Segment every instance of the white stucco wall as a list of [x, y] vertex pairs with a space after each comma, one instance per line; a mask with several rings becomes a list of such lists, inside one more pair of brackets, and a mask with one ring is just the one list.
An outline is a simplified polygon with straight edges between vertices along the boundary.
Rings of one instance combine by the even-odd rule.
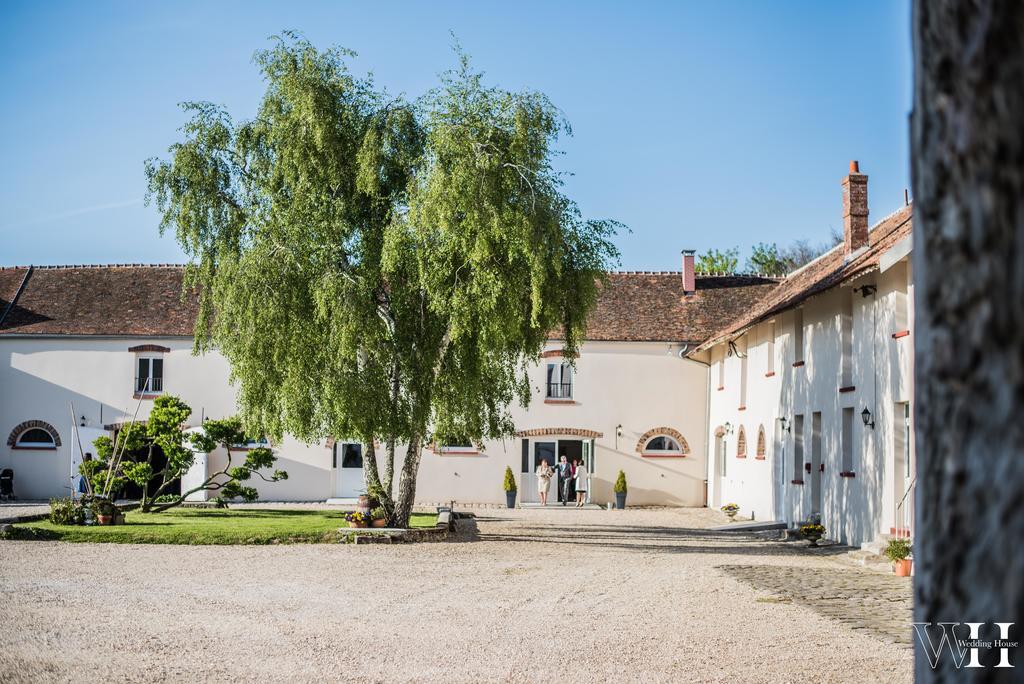
[[[216, 353], [193, 357], [191, 338], [14, 337], [2, 336], [0, 340], [0, 466], [14, 468], [17, 494], [22, 498], [45, 498], [68, 494], [72, 438], [71, 403], [90, 429], [129, 419], [138, 402], [132, 397], [136, 355], [127, 348], [142, 344], [155, 344], [171, 348], [164, 357], [164, 392], [179, 396], [195, 410], [188, 425], [199, 426], [203, 417], [221, 418], [235, 413], [235, 389], [228, 383], [229, 371], [225, 358]], [[707, 367], [678, 357], [679, 347], [661, 343], [588, 342], [582, 347], [574, 379], [574, 404], [547, 404], [542, 400], [546, 369], [543, 362], [532, 374], [536, 397], [527, 411], [516, 406], [513, 413], [517, 429], [557, 428], [597, 431], [592, 491], [595, 502], [612, 500], [611, 488], [619, 468], [625, 471], [630, 484], [629, 501], [636, 504], [702, 505], [705, 478]], [[424, 450], [417, 499], [424, 502], [456, 501], [500, 503], [505, 497], [500, 485], [506, 465], [521, 477], [521, 442], [517, 437], [485, 444], [481, 453], [472, 455], [441, 455]], [[274, 446], [279, 468], [289, 472], [289, 480], [276, 483], [252, 482], [265, 500], [323, 500], [335, 495], [337, 474], [330, 449], [323, 443], [308, 445], [288, 438]], [[6, 438], [15, 426], [26, 420], [41, 420], [51, 424], [61, 436], [62, 446], [55, 451], [25, 451], [8, 448]], [[680, 432], [689, 444], [689, 455], [678, 458], [646, 458], [635, 451], [640, 434], [664, 425]], [[209, 456], [209, 469], [220, 467], [227, 455], [217, 451]], [[143, 399], [139, 416], [145, 419], [152, 402]]]
[[[905, 258], [884, 272], [876, 271], [810, 299], [803, 304], [804, 365], [795, 367], [794, 311], [786, 311], [775, 317], [774, 376], [767, 377], [771, 321], [755, 326], [736, 342], [738, 350], [748, 347], [746, 409], [740, 410], [740, 376], [742, 361], [737, 355], [727, 356], [724, 344], [709, 350], [712, 383], [708, 445], [710, 504], [739, 503], [742, 516], [754, 515], [759, 519], [780, 519], [792, 524], [805, 520], [812, 511], [812, 475], [794, 465], [794, 416], [804, 415], [804, 464], [812, 461], [812, 415], [821, 412], [821, 512], [828, 537], [857, 546], [897, 526], [894, 512], [907, 484], [896, 460], [901, 437], [901, 418], [897, 416], [898, 402], [910, 402], [913, 394], [912, 343], [909, 336], [893, 339], [893, 333], [912, 328], [912, 296], [907, 296], [910, 278]], [[852, 376], [848, 381], [853, 390], [842, 393], [841, 315], [844, 297], [849, 297], [851, 288], [874, 283], [878, 289], [874, 295], [852, 294]], [[853, 477], [842, 477], [842, 410], [853, 408]], [[733, 433], [723, 435], [727, 460], [724, 478], [715, 456], [716, 430], [729, 423]], [[755, 459], [757, 431], [763, 424], [766, 435], [766, 459]], [[748, 457], [738, 459], [736, 445], [741, 424], [747, 431]], [[863, 425], [860, 413], [867, 407], [874, 416], [875, 429]], [[725, 384], [718, 390], [719, 365], [724, 357]], [[791, 432], [781, 431], [779, 417], [786, 417]]]

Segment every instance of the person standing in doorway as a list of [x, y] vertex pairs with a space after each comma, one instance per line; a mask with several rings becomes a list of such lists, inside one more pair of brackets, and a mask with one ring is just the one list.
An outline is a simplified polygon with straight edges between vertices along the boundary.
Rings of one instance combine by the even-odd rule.
[[549, 466], [547, 460], [543, 459], [536, 473], [538, 480], [538, 490], [542, 506], [546, 506], [552, 477], [554, 477], [555, 473], [554, 469]]
[[560, 458], [558, 466], [558, 494], [559, 500], [564, 507], [569, 499], [569, 488], [572, 482], [572, 468], [568, 461], [567, 457], [564, 453]]
[[575, 465], [574, 481], [576, 496], [576, 507], [583, 507], [588, 487], [588, 482], [589, 474], [586, 465], [576, 460]]

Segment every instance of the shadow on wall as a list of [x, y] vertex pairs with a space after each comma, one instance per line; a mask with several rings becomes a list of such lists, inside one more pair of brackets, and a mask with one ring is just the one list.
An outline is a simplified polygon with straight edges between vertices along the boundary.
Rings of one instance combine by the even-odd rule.
[[[268, 501], [285, 501], [306, 502], [323, 501], [333, 496], [333, 479], [331, 451], [323, 448], [323, 466], [315, 465], [288, 457], [282, 450], [275, 448], [276, 463], [267, 476], [274, 470], [282, 470], [288, 473], [288, 479], [276, 482], [267, 482], [255, 475], [243, 485], [255, 487], [259, 493], [259, 500]], [[226, 461], [226, 452], [222, 449], [218, 449], [210, 455], [208, 462], [208, 472], [213, 472], [223, 468]], [[232, 450], [232, 465], [238, 465], [244, 461], [245, 452]], [[211, 491], [209, 496], [214, 499], [217, 495], [217, 491]], [[315, 453], [316, 446], [310, 452]]]
[[[704, 506], [704, 474], [698, 457], [691, 455], [681, 458], [668, 458], [658, 459], [641, 457], [634, 451], [626, 451], [600, 446], [597, 455], [597, 468], [604, 477], [592, 476], [591, 483], [593, 490], [591, 497], [594, 503], [614, 502], [614, 483], [620, 469], [625, 472], [628, 485], [627, 502], [638, 505]], [[697, 471], [698, 475], [671, 467], [664, 462], [670, 461], [679, 467]], [[664, 488], [649, 485], [652, 479]]]

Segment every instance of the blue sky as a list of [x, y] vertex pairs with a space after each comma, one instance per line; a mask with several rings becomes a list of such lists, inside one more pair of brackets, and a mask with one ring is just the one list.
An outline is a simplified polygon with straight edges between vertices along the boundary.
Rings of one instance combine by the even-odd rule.
[[359, 52], [353, 69], [372, 72], [387, 89], [416, 97], [436, 83], [436, 74], [452, 66], [451, 30], [491, 82], [511, 89], [530, 88], [544, 91], [572, 122], [574, 137], [562, 140], [560, 166], [573, 174], [566, 187], [586, 216], [618, 219], [633, 231], [618, 238], [624, 269], [679, 269], [679, 249], [740, 246], [744, 251], [758, 241], [827, 240], [831, 228], [842, 227], [840, 181], [853, 158], [869, 176], [872, 223], [900, 206], [909, 181], [908, 120], [911, 98], [911, 55], [908, 0], [845, 3], [799, 2], [303, 2], [281, 3], [239, 2], [8, 2], [0, 5], [0, 134], [0, 265], [184, 261], [172, 237], [159, 237], [155, 209], [143, 207], [145, 158], [164, 155], [183, 121], [177, 102], [204, 99], [226, 105], [236, 119], [251, 116], [264, 88], [250, 58], [274, 32], [294, 28], [322, 47], [336, 43]]

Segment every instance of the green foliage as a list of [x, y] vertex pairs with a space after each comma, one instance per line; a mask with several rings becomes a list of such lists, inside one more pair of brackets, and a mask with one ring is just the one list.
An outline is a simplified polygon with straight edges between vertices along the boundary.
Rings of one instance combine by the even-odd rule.
[[911, 541], [906, 538], [896, 538], [890, 539], [884, 551], [885, 556], [891, 561], [894, 562], [907, 559], [911, 555], [912, 549]]
[[613, 488], [614, 493], [619, 494], [625, 494], [628, 490], [626, 477], [624, 471], [620, 470], [619, 472]]
[[[291, 33], [255, 55], [268, 87], [254, 119], [237, 121], [212, 103], [188, 103], [184, 139], [171, 147], [169, 159], [147, 161], [148, 195], [161, 212], [161, 232], [173, 232], [188, 257], [187, 286], [199, 288], [200, 312], [196, 328], [196, 349], [216, 346], [230, 362], [245, 428], [279, 438], [287, 432], [309, 442], [332, 436], [413, 445], [403, 469], [396, 519], [402, 525], [412, 507], [421, 444], [429, 430], [479, 441], [506, 435], [514, 429], [508, 406], [530, 399], [527, 370], [552, 330], [559, 330], [570, 353], [578, 346], [603, 273], [619, 259], [612, 240], [619, 223], [585, 219], [563, 191], [563, 176], [554, 169], [555, 144], [570, 128], [544, 94], [526, 91], [512, 92], [486, 86], [462, 54], [458, 68], [442, 75], [439, 85], [414, 103], [388, 94], [368, 78], [355, 77], [347, 67], [353, 53], [340, 49], [321, 50]], [[368, 485], [376, 483], [376, 460], [364, 457]]]
[[371, 510], [370, 516], [372, 520], [387, 519], [389, 515], [383, 506], [377, 506]]
[[517, 491], [517, 484], [512, 469], [507, 466], [504, 474], [503, 485], [504, 491], [509, 492], [513, 492]]
[[695, 270], [698, 272], [713, 273], [735, 273], [737, 269], [738, 263], [739, 249], [735, 247], [727, 250], [710, 249], [705, 253], [698, 255], [695, 264]]
[[790, 266], [782, 256], [778, 247], [775, 243], [757, 243], [753, 248], [745, 269], [749, 273], [759, 273], [779, 276], [784, 275], [791, 270]]
[[71, 498], [54, 498], [49, 501], [50, 508], [49, 521], [55, 525], [80, 525], [84, 524], [84, 509], [76, 502]]
[[[245, 510], [176, 509], [160, 513], [128, 512], [124, 525], [104, 526], [72, 526], [56, 525], [47, 520], [12, 525], [10, 538], [30, 540], [58, 540], [68, 542], [126, 543], [139, 544], [193, 544], [338, 543], [347, 537], [338, 530], [345, 527], [344, 513], [339, 511], [271, 510]], [[436, 524], [437, 514], [416, 513], [411, 517], [411, 526], [429, 528]]]

